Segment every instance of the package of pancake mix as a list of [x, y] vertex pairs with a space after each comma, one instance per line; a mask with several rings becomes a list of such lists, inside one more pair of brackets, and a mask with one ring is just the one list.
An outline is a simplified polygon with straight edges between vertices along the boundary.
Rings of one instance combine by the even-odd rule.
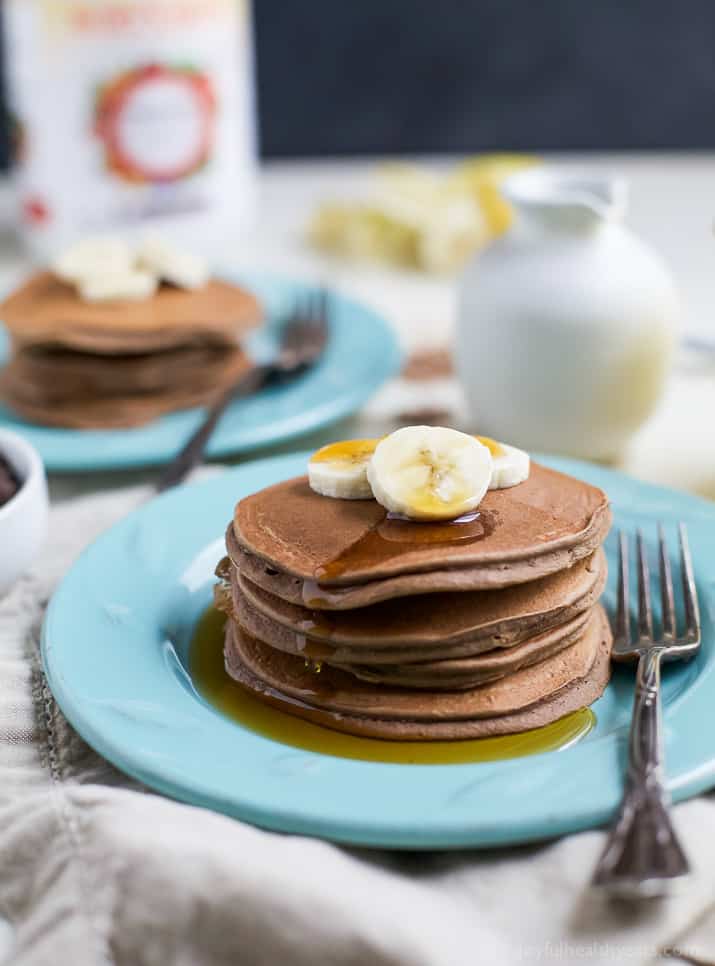
[[23, 233], [34, 253], [43, 259], [77, 237], [110, 232], [137, 233], [155, 230], [209, 249], [247, 225], [254, 201], [255, 155], [251, 11], [246, 0], [4, 0], [8, 82], [19, 215]]

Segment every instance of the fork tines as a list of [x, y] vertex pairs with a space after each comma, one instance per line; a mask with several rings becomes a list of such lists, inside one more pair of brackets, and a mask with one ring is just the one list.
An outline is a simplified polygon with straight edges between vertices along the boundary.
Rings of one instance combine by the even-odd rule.
[[331, 313], [330, 294], [325, 287], [310, 291], [301, 298], [297, 300], [286, 322], [284, 329], [284, 348], [290, 351], [317, 351], [325, 343]]
[[[650, 586], [650, 574], [643, 531], [639, 528], [636, 535], [636, 558], [638, 582], [638, 611], [637, 618], [638, 638], [634, 648], [655, 644], [666, 646], [689, 646], [694, 649], [700, 643], [700, 620], [693, 569], [686, 528], [682, 522], [678, 525], [683, 601], [685, 620], [684, 634], [678, 637], [672, 572], [664, 526], [659, 522], [658, 527], [660, 586], [662, 617], [662, 630], [660, 639], [656, 640], [654, 630]], [[618, 653], [626, 653], [633, 644], [629, 599], [629, 551], [627, 534], [621, 530], [619, 534], [619, 566], [617, 611], [615, 625], [615, 648]]]

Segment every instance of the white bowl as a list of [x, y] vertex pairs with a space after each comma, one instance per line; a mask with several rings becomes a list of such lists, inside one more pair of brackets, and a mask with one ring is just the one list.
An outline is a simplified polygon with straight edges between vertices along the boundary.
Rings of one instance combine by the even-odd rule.
[[4, 595], [21, 574], [27, 570], [39, 552], [47, 533], [48, 505], [47, 485], [44, 467], [39, 456], [32, 446], [17, 434], [8, 430], [0, 429], [0, 456], [4, 457], [14, 470], [20, 482], [20, 489], [7, 503], [0, 507], [0, 596]]

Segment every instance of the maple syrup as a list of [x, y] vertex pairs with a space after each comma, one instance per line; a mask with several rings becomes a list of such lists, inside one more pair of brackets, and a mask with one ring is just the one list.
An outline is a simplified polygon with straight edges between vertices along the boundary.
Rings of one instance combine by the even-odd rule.
[[316, 570], [315, 580], [305, 581], [303, 592], [306, 607], [314, 607], [320, 604], [322, 599], [329, 603], [331, 596], [331, 588], [324, 586], [324, 582], [330, 583], [380, 563], [385, 563], [419, 546], [446, 546], [471, 543], [482, 540], [493, 532], [498, 522], [496, 514], [488, 511], [476, 511], [454, 521], [429, 523], [412, 521], [387, 513], [380, 519], [358, 540], [346, 548], [335, 558]]
[[500, 443], [489, 437], [477, 435], [475, 438], [490, 451], [493, 458], [495, 458], [504, 454], [504, 449]]
[[366, 738], [349, 735], [323, 727], [276, 709], [250, 694], [229, 676], [224, 668], [223, 649], [225, 616], [211, 607], [204, 613], [197, 626], [190, 650], [189, 669], [196, 690], [215, 708], [247, 729], [285, 745], [323, 754], [353, 759], [404, 764], [452, 764], [501, 760], [566, 748], [589, 733], [595, 722], [595, 715], [588, 707], [572, 713], [549, 725], [519, 734], [467, 740], [415, 742]]
[[381, 439], [357, 439], [336, 442], [325, 446], [314, 453], [310, 458], [311, 463], [331, 462], [335, 460], [361, 463], [371, 456]]

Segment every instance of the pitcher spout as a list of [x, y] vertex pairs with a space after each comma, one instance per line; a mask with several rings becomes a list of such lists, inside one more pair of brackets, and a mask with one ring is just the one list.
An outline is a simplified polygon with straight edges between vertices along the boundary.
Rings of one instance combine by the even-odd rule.
[[623, 178], [585, 173], [575, 173], [546, 167], [531, 169], [518, 173], [506, 179], [500, 188], [504, 196], [516, 210], [518, 220], [523, 223], [558, 229], [582, 230], [598, 226], [606, 221], [619, 220], [624, 215], [627, 199], [627, 186]]

